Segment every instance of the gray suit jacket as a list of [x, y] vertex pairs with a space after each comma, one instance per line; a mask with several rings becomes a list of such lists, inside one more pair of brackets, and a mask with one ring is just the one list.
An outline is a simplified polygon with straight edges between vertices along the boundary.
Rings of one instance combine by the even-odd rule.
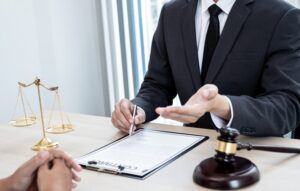
[[[153, 38], [149, 67], [139, 93], [133, 101], [145, 110], [147, 122], [156, 118], [155, 108], [159, 106], [166, 106], [172, 104], [172, 100], [178, 92], [181, 103], [184, 104], [202, 85], [210, 83], [218, 86], [220, 94], [227, 95], [233, 104], [234, 115], [232, 127], [237, 129], [243, 134], [257, 136], [280, 136], [296, 128], [300, 120], [300, 10], [281, 0], [236, 0], [229, 15], [212, 59], [205, 81], [201, 82], [196, 42], [195, 25], [195, 14], [198, 0], [176, 0], [168, 3], [163, 7], [158, 26]], [[213, 123], [207, 114], [196, 123], [189, 125], [206, 128], [213, 128]]]

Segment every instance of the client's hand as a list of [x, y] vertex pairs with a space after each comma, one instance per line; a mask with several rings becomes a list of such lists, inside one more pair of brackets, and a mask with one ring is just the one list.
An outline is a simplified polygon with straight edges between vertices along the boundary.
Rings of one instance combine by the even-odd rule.
[[[60, 150], [52, 150], [50, 151], [39, 151], [36, 155], [26, 162], [21, 166], [10, 176], [4, 179], [0, 180], [0, 190], [24, 191], [27, 191], [30, 187], [35, 181], [36, 173], [40, 166], [47, 163], [52, 160], [57, 158], [60, 159], [64, 160], [67, 165], [68, 168], [74, 170], [78, 172], [81, 170], [81, 167], [69, 156], [62, 151]], [[74, 181], [80, 181], [80, 177], [79, 177], [74, 173], [72, 173], [72, 177]]]
[[37, 184], [38, 190], [45, 191], [70, 191], [72, 188], [72, 172], [70, 168], [68, 168], [64, 160], [62, 159], [55, 159], [50, 163], [46, 163], [41, 166], [38, 171], [37, 182]]
[[41, 151], [36, 154], [36, 155], [26, 162], [21, 166], [10, 176], [0, 181], [0, 190], [24, 191], [27, 191], [31, 185], [34, 181], [35, 175], [38, 168], [42, 165], [47, 162], [50, 157], [50, 155], [48, 151]]

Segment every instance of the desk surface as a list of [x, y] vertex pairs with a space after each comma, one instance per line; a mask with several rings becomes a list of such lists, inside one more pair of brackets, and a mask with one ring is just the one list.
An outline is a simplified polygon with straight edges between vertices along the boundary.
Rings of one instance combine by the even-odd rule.
[[[206, 141], [149, 177], [144, 180], [138, 180], [120, 176], [107, 174], [84, 170], [80, 174], [82, 180], [75, 190], [88, 191], [98, 190], [115, 191], [151, 191], [155, 190], [174, 191], [191, 191], [206, 190], [193, 182], [192, 175], [195, 167], [201, 161], [215, 154], [214, 150], [215, 142], [217, 135], [216, 131], [194, 128], [156, 124], [151, 123], [143, 126], [147, 128], [164, 130], [176, 132], [196, 134], [209, 136], [209, 140]], [[60, 143], [60, 148], [64, 150], [74, 157], [78, 157], [119, 138], [124, 135], [112, 126], [109, 118], [84, 115], [74, 114], [69, 115], [72, 122], [76, 127], [75, 131], [65, 134], [58, 135], [48, 134], [49, 138]], [[261, 174], [261, 179], [258, 183], [243, 190], [298, 190], [298, 183], [300, 175], [300, 155], [275, 153], [259, 151], [240, 151], [238, 155], [248, 158], [258, 166]], [[0, 148], [1, 164], [0, 177], [4, 177], [10, 174], [20, 165], [35, 154], [29, 148], [41, 138], [42, 134], [40, 124], [25, 128], [11, 127], [8, 125], [0, 125]], [[244, 137], [242, 136], [238, 139], [243, 142], [249, 142], [257, 144], [270, 144], [282, 146], [287, 146], [300, 147], [300, 141], [283, 138], [276, 138], [272, 137], [264, 138], [260, 138]]]

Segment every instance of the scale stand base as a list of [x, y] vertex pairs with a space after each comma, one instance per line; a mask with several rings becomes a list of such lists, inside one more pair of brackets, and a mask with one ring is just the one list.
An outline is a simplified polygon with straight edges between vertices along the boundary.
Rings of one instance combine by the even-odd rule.
[[235, 162], [231, 163], [218, 162], [213, 156], [203, 161], [195, 168], [193, 176], [194, 182], [200, 185], [208, 188], [225, 190], [242, 188], [253, 184], [259, 181], [260, 175], [258, 168], [251, 161], [241, 157], [235, 157]]
[[31, 149], [35, 151], [44, 150], [50, 150], [58, 147], [58, 143], [57, 142], [53, 142], [48, 138], [44, 138], [42, 139], [38, 142], [38, 143], [31, 147]]

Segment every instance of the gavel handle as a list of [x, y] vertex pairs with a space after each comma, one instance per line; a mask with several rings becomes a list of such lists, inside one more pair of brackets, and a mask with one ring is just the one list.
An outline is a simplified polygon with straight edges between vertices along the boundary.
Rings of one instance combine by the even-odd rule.
[[290, 153], [295, 153], [300, 154], [300, 148], [283, 147], [272, 146], [262, 145], [253, 145], [249, 143], [238, 143], [237, 150], [239, 150], [246, 149], [250, 151], [251, 150], [255, 150], [268, 151], [273, 152]]

